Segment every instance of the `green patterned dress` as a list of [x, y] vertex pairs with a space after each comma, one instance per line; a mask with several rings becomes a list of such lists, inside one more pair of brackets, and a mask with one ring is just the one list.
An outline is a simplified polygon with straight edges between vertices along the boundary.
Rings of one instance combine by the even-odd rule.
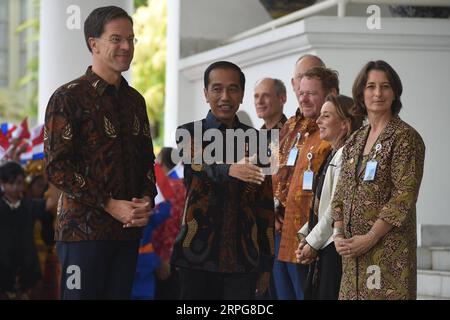
[[[394, 226], [377, 244], [366, 253], [356, 258], [343, 259], [343, 272], [339, 299], [416, 299], [417, 284], [416, 275], [417, 264], [416, 255], [416, 204], [423, 173], [425, 146], [423, 140], [416, 130], [401, 120], [398, 116], [394, 116], [380, 135], [366, 159], [362, 155], [371, 126], [365, 126], [353, 134], [343, 151], [342, 169], [332, 205], [334, 220], [343, 220], [346, 238], [367, 233], [378, 218]], [[378, 163], [374, 181], [364, 181], [364, 173], [367, 160], [374, 158]], [[376, 145], [381, 145], [381, 149], [376, 153]]]

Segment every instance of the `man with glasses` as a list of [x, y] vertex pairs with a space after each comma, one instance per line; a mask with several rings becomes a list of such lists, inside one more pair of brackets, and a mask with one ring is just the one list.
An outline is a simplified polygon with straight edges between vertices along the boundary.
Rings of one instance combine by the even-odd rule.
[[130, 299], [142, 227], [147, 224], [156, 193], [154, 173], [154, 153], [144, 98], [120, 75], [128, 69], [133, 57], [135, 40], [132, 19], [123, 9], [113, 6], [96, 8], [87, 18], [84, 25], [86, 43], [92, 55], [92, 64], [83, 76], [57, 89], [50, 99], [46, 112], [44, 137], [46, 156], [46, 170], [49, 180], [61, 191], [55, 235], [61, 267], [61, 299]]

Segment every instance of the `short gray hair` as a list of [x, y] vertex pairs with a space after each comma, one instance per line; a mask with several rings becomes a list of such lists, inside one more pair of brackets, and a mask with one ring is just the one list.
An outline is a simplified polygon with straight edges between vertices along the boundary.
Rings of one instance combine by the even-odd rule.
[[285, 85], [282, 80], [274, 78], [275, 79], [271, 79], [274, 81], [274, 86], [276, 94], [278, 97], [281, 96], [286, 96], [286, 89]]
[[284, 83], [282, 80], [275, 78], [266, 77], [259, 80], [255, 83], [255, 87], [260, 83], [265, 80], [272, 80], [277, 97], [282, 96], [286, 96], [286, 88]]

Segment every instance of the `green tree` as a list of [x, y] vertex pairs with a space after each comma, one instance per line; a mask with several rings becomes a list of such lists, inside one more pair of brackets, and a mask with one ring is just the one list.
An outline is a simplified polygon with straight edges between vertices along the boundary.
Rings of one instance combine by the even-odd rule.
[[37, 47], [39, 42], [40, 20], [39, 21], [40, 4], [40, 0], [34, 0], [32, 3], [34, 15], [19, 25], [15, 31], [17, 35], [24, 32], [27, 36], [25, 40], [26, 44], [31, 43], [36, 45], [36, 50], [33, 57], [29, 61], [27, 67], [27, 73], [18, 81], [17, 85], [19, 89], [25, 91], [27, 87], [32, 89], [28, 99], [27, 107], [25, 109], [25, 113], [33, 118], [37, 118], [38, 104], [38, 82], [39, 64], [39, 60]]
[[24, 110], [23, 105], [19, 102], [16, 94], [10, 90], [4, 89], [0, 89], [0, 123], [6, 121], [10, 122], [17, 123], [21, 120], [26, 116], [26, 112]]
[[166, 31], [167, 13], [166, 0], [161, 0], [155, 1], [149, 0], [146, 6], [142, 6], [138, 8], [133, 16], [135, 34], [138, 41], [135, 48], [135, 53], [132, 68], [132, 80], [133, 86], [145, 97], [149, 119], [153, 129], [152, 134], [156, 141], [156, 144], [161, 144], [162, 140], [164, 109], [165, 87], [166, 44]]
[[134, 6], [136, 9], [142, 6], [146, 6], [147, 4], [147, 0], [134, 0]]

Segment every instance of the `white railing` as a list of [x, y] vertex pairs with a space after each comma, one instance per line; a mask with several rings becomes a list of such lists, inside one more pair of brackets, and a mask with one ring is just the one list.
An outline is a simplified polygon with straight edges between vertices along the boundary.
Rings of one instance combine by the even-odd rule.
[[324, 10], [337, 6], [337, 13], [338, 17], [344, 17], [346, 12], [346, 5], [350, 3], [356, 3], [369, 5], [374, 4], [401, 5], [428, 6], [435, 6], [450, 7], [450, 0], [326, 0], [289, 14], [277, 19], [236, 35], [226, 40], [225, 43], [229, 43], [253, 36], [260, 33], [297, 21], [316, 14]]

